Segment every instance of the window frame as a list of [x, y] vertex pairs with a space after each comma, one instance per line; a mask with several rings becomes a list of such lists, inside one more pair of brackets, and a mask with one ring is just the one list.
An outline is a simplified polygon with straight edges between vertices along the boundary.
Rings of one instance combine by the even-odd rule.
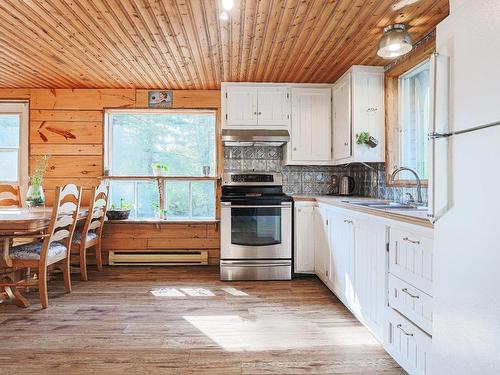
[[[403, 123], [406, 114], [404, 110], [405, 106], [403, 104], [404, 99], [402, 94], [403, 88], [403, 80], [411, 75], [417, 74], [424, 70], [423, 67], [428, 64], [430, 70], [430, 63], [431, 59], [429, 57], [404, 72], [398, 76], [398, 119], [399, 117], [398, 125], [399, 137], [398, 135], [397, 144], [398, 147], [397, 152], [397, 161], [396, 159], [397, 166], [401, 166], [401, 160], [403, 159], [402, 146], [401, 148], [402, 141], [401, 137], [402, 133]], [[401, 179], [398, 174], [395, 180], [401, 183], [417, 183], [415, 178], [409, 179]], [[421, 183], [428, 183], [428, 178], [421, 178]], [[425, 153], [425, 156], [428, 160], [428, 153]]]
[[[167, 210], [166, 184], [170, 181], [185, 181], [189, 183], [189, 196], [188, 200], [189, 210], [189, 216], [185, 218], [173, 219], [169, 219], [172, 221], [197, 221], [216, 220], [218, 215], [217, 205], [218, 199], [218, 186], [217, 182], [219, 179], [217, 175], [219, 170], [217, 164], [219, 151], [217, 137], [219, 133], [218, 126], [218, 111], [215, 109], [170, 109], [144, 108], [140, 109], [105, 109], [104, 116], [105, 125], [104, 132], [104, 165], [105, 175], [102, 177], [110, 183], [113, 181], [128, 181], [134, 183], [134, 191], [137, 190], [136, 184], [141, 180], [156, 181], [159, 192], [159, 210]], [[208, 114], [213, 115], [215, 136], [214, 139], [213, 168], [209, 176], [161, 176], [145, 175], [139, 176], [109, 175], [112, 158], [112, 126], [110, 126], [110, 115], [115, 114], [138, 114], [136, 113], [187, 114]], [[199, 181], [212, 181], [214, 185], [215, 209], [213, 218], [193, 218], [192, 213], [192, 183]], [[148, 216], [143, 219], [150, 219]]]
[[[148, 113], [171, 114], [188, 114], [192, 113], [213, 115], [216, 137], [214, 137], [214, 153], [212, 162], [213, 162], [214, 167], [211, 172], [210, 177], [216, 176], [217, 170], [217, 111], [209, 109], [153, 109], [106, 109], [105, 114], [104, 148], [104, 171], [110, 171], [110, 167], [112, 163], [112, 132], [110, 124], [110, 115], [115, 114], [127, 114]], [[133, 176], [136, 177], [149, 177], [149, 175], [143, 176]], [[121, 175], [117, 175], [113, 177], [125, 177]], [[201, 177], [199, 176], [189, 176], [192, 177]]]
[[[18, 177], [17, 181], [0, 181], [0, 184], [19, 185], [21, 190], [21, 194], [23, 197], [28, 188], [29, 182], [29, 140], [28, 136], [29, 132], [29, 101], [0, 101], [0, 115], [19, 115], [19, 139], [18, 158], [18, 164], [17, 168], [18, 172]], [[15, 148], [2, 148], [2, 150], [11, 150]]]
[[[418, 182], [414, 179], [402, 179], [398, 175], [394, 181], [389, 180], [392, 173], [399, 164], [400, 147], [399, 136], [400, 121], [399, 84], [399, 77], [428, 61], [431, 57], [435, 50], [435, 39], [431, 39], [430, 41], [424, 44], [417, 49], [404, 56], [404, 58], [391, 65], [385, 73], [385, 92], [386, 142], [385, 181], [387, 187], [415, 187]], [[428, 179], [421, 179], [421, 187], [428, 187]]]

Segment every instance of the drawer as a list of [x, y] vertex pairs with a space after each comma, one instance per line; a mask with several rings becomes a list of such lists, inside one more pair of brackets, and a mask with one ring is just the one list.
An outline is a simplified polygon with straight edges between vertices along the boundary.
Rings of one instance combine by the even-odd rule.
[[430, 374], [431, 368], [431, 358], [432, 338], [401, 315], [389, 307], [387, 309], [387, 320], [384, 341], [384, 347], [389, 354], [410, 374], [415, 375], [426, 375]]
[[389, 262], [389, 272], [413, 286], [432, 296], [433, 264], [433, 240], [418, 234], [393, 228], [390, 228], [390, 235]]
[[400, 279], [390, 274], [388, 282], [389, 286], [389, 305], [406, 317], [420, 328], [430, 335], [432, 335], [432, 297], [423, 292]]

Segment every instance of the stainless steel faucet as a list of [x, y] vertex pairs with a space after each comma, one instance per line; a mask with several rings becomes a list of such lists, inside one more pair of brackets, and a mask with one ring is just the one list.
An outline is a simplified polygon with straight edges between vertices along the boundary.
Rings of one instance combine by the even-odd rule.
[[422, 204], [423, 204], [421, 189], [421, 181], [416, 171], [410, 168], [406, 167], [399, 167], [393, 171], [390, 177], [390, 183], [393, 183], [394, 181], [395, 176], [399, 173], [403, 171], [408, 171], [412, 173], [415, 176], [417, 185], [417, 203]]

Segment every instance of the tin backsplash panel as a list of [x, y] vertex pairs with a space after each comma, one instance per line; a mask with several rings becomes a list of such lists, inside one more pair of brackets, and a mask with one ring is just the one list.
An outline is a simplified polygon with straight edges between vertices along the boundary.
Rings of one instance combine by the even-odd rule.
[[[321, 195], [334, 193], [334, 189], [331, 183], [331, 175], [350, 176], [355, 179], [355, 188], [354, 195], [394, 200], [402, 200], [405, 193], [410, 193], [415, 199], [417, 196], [415, 188], [399, 188], [387, 187], [385, 182], [385, 165], [381, 163], [373, 163], [369, 165], [376, 170], [372, 170], [360, 164], [354, 164], [347, 166], [286, 166], [282, 164], [283, 155], [281, 147], [250, 147], [224, 147], [224, 171], [266, 171], [283, 172], [283, 187], [286, 194], [300, 194]], [[427, 189], [422, 189], [423, 199], [427, 202]]]

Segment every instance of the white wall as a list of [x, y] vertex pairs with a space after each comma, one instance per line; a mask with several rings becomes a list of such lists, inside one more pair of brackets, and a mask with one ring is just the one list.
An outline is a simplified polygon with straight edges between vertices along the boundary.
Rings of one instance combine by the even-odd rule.
[[[435, 258], [433, 349], [433, 374], [500, 374], [500, 126], [453, 137], [451, 142], [452, 154], [451, 180], [453, 205], [450, 211], [437, 222], [435, 236]], [[451, 127], [456, 130], [500, 120], [500, 0], [450, 0], [451, 15], [437, 27], [437, 51], [449, 55], [451, 60]]]

